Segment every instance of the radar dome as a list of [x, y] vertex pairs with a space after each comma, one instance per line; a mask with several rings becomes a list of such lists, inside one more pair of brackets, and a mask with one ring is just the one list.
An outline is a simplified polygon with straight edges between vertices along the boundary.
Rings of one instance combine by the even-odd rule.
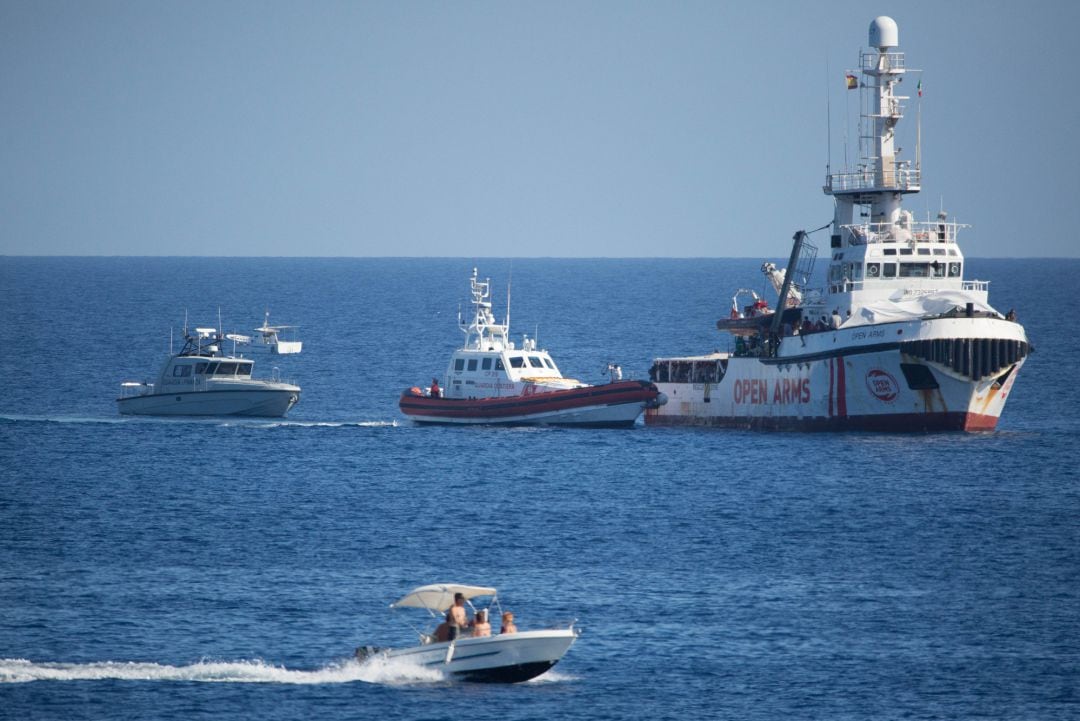
[[869, 46], [883, 50], [887, 48], [893, 48], [898, 47], [898, 27], [896, 23], [892, 18], [885, 16], [881, 16], [873, 20], [869, 28]]

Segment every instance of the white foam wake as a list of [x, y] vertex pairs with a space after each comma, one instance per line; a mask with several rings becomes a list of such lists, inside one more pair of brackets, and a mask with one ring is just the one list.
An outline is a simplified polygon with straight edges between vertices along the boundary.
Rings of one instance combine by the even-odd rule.
[[316, 421], [294, 420], [269, 420], [258, 418], [228, 417], [164, 416], [114, 416], [104, 417], [56, 415], [52, 416], [9, 414], [0, 414], [0, 420], [15, 422], [91, 424], [151, 424], [155, 423], [176, 424], [207, 424], [225, 427], [260, 428], [298, 427], [305, 428], [325, 427], [338, 428], [350, 427], [371, 428], [398, 427], [398, 421]]
[[84, 663], [39, 663], [23, 659], [0, 659], [0, 683], [24, 683], [38, 681], [78, 681], [95, 680], [215, 682], [224, 683], [327, 684], [358, 682], [388, 685], [398, 685], [439, 682], [446, 679], [438, 670], [426, 669], [403, 661], [377, 657], [361, 663], [351, 659], [312, 670], [295, 670], [269, 664], [261, 660], [221, 661], [203, 660], [185, 667], [143, 662], [123, 662], [111, 661]]

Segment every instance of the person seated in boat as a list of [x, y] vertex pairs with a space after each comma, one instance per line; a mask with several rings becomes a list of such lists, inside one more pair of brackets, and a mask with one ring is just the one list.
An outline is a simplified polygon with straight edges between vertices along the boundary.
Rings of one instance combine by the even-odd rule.
[[461, 635], [462, 629], [466, 628], [468, 624], [465, 607], [465, 598], [462, 593], [456, 592], [454, 598], [454, 605], [449, 608], [446, 617], [446, 622], [449, 627], [449, 636], [448, 640], [453, 641]]
[[437, 378], [433, 378], [432, 381], [429, 392], [430, 397], [435, 398], [441, 398], [441, 390], [439, 386]]
[[514, 622], [514, 616], [512, 612], [507, 611], [502, 613], [502, 625], [500, 629], [500, 634], [508, 634], [517, 632], [517, 628]]
[[488, 618], [488, 611], [485, 609], [479, 609], [476, 613], [472, 622], [472, 635], [475, 637], [484, 637], [491, 636], [491, 627]]
[[445, 620], [437, 626], [433, 634], [432, 633], [433, 642], [446, 642], [450, 640], [450, 624]]

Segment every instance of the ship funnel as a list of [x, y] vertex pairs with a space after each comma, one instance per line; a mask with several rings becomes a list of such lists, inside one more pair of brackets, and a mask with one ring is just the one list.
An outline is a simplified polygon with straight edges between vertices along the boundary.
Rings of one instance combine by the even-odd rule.
[[899, 46], [898, 37], [898, 27], [896, 23], [892, 18], [885, 16], [879, 16], [870, 24], [869, 31], [869, 45], [883, 51], [889, 48], [895, 48]]

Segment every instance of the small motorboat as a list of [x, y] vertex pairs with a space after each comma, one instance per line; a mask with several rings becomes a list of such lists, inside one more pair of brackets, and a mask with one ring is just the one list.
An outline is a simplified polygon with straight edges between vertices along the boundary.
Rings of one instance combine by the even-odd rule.
[[298, 340], [293, 337], [285, 337], [296, 332], [299, 326], [291, 325], [280, 325], [270, 326], [269, 321], [269, 311], [265, 311], [264, 324], [254, 331], [260, 334], [263, 344], [269, 346], [272, 353], [281, 355], [302, 353], [302, 341]]
[[[557, 664], [577, 638], [578, 632], [571, 622], [562, 626], [537, 630], [517, 630], [507, 633], [494, 632], [490, 635], [473, 635], [472, 628], [463, 629], [460, 636], [452, 640], [439, 640], [441, 628], [425, 631], [410, 623], [421, 644], [413, 647], [394, 649], [363, 646], [356, 649], [356, 658], [362, 662], [375, 657], [398, 660], [431, 669], [438, 669], [451, 678], [477, 682], [519, 683], [537, 677]], [[430, 622], [441, 620], [455, 602], [455, 595], [460, 594], [477, 617], [480, 610], [489, 616], [493, 608], [502, 611], [495, 588], [446, 583], [419, 586], [391, 605], [391, 609], [425, 609]], [[491, 597], [484, 609], [476, 609], [472, 602], [477, 597]]]
[[[301, 390], [299, 386], [282, 381], [275, 376], [268, 380], [252, 378], [254, 360], [235, 354], [235, 346], [250, 343], [250, 336], [223, 333], [216, 328], [195, 328], [192, 334], [184, 328], [185, 344], [179, 353], [172, 355], [165, 361], [156, 383], [126, 381], [121, 384], [121, 395], [117, 400], [119, 413], [126, 415], [185, 416], [228, 416], [283, 417], [299, 401]], [[233, 342], [233, 354], [226, 354], [222, 349], [226, 342]]]
[[415, 421], [425, 423], [460, 424], [535, 424], [604, 427], [631, 427], [645, 409], [658, 407], [666, 402], [666, 397], [649, 381], [623, 380], [618, 366], [610, 365], [610, 383], [591, 385], [563, 376], [547, 351], [537, 347], [535, 338], [525, 337], [519, 348], [509, 338], [509, 309], [504, 324], [497, 323], [492, 311], [490, 280], [479, 281], [475, 267], [471, 279], [473, 321], [467, 326], [459, 320], [459, 326], [466, 336], [465, 344], [452, 355], [441, 387], [436, 377], [429, 388], [414, 386], [404, 391], [399, 402], [400, 410]]

